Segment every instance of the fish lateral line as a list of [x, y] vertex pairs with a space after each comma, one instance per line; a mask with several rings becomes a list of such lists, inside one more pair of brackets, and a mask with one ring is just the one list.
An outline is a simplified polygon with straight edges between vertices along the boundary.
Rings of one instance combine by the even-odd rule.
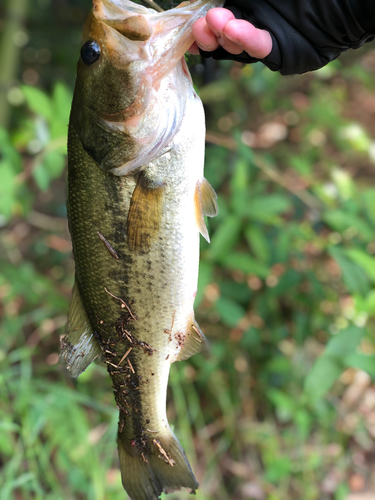
[[122, 298], [116, 296], [110, 292], [108, 290], [105, 286], [104, 288], [105, 292], [112, 297], [121, 302], [121, 307], [127, 309], [131, 317], [134, 321], [137, 321], [137, 319], [132, 312], [130, 308]]
[[112, 257], [116, 260], [120, 260], [120, 258], [117, 253], [112, 246], [99, 230], [97, 233], [101, 241], [102, 241]]

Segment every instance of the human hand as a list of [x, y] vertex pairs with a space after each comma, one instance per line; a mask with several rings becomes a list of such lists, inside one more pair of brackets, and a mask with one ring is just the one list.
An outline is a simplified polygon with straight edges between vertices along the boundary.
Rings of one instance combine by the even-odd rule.
[[205, 17], [199, 19], [192, 25], [192, 31], [196, 42], [190, 47], [189, 52], [193, 54], [199, 54], [198, 47], [205, 51], [213, 51], [221, 46], [228, 52], [232, 54], [239, 54], [245, 51], [252, 57], [259, 59], [263, 59], [271, 52], [272, 46], [272, 41], [271, 36], [268, 31], [256, 28], [250, 23], [244, 20], [236, 19], [233, 13], [227, 9], [223, 8], [213, 8], [208, 11]]

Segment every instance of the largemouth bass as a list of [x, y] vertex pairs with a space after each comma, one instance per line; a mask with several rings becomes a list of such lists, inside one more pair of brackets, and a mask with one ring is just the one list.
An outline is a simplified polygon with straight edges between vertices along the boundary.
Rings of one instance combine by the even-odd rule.
[[204, 348], [205, 339], [194, 317], [193, 306], [197, 284], [199, 245], [199, 232], [208, 239], [204, 216], [214, 216], [217, 212], [216, 194], [203, 175], [205, 128], [202, 104], [194, 90], [183, 55], [192, 43], [191, 25], [217, 2], [202, 0], [160, 13], [125, 0], [94, 0], [92, 12], [85, 27], [69, 126], [68, 147], [68, 216], [76, 269], [76, 275], [67, 333], [62, 344], [62, 357], [75, 378], [99, 355], [104, 360], [112, 380], [115, 398], [119, 411], [118, 447], [123, 485], [132, 500], [151, 500], [159, 498], [160, 493], [186, 486], [195, 492], [198, 485], [182, 448], [170, 429], [166, 414], [166, 394], [170, 363], [186, 359]]

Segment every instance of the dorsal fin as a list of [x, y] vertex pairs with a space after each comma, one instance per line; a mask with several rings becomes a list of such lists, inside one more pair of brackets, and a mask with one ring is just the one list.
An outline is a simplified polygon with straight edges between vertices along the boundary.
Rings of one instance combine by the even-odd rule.
[[176, 359], [176, 361], [186, 360], [187, 359], [195, 354], [208, 349], [208, 343], [197, 322], [193, 317], [192, 321], [189, 325], [189, 327], [186, 333], [184, 344], [179, 353]]
[[208, 181], [204, 178], [197, 182], [195, 193], [195, 205], [197, 220], [199, 231], [202, 235], [208, 242], [210, 241], [208, 232], [204, 218], [205, 215], [211, 217], [217, 216], [218, 211], [217, 196], [214, 190]]
[[85, 311], [77, 284], [75, 283], [73, 289], [73, 294], [68, 316], [67, 333], [63, 338], [61, 344], [61, 350], [60, 359], [64, 360], [71, 375], [75, 378], [79, 376], [89, 365], [93, 360], [101, 354], [101, 349], [94, 337], [94, 334], [89, 320]]

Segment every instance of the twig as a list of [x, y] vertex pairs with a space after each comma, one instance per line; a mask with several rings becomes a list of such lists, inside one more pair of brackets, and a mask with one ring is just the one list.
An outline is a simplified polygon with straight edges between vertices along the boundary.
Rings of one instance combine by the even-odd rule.
[[100, 239], [104, 244], [107, 249], [114, 259], [119, 260], [119, 257], [117, 253], [111, 245], [106, 239], [101, 232], [97, 231], [97, 233]]
[[195, 337], [197, 341], [198, 340], [201, 344], [203, 341], [203, 337], [201, 333], [195, 326], [196, 325], [192, 325], [192, 329], [197, 333], [199, 337]]
[[124, 300], [114, 295], [110, 292], [108, 291], [106, 287], [104, 287], [104, 289], [108, 295], [109, 294], [112, 297], [121, 302], [122, 303], [122, 307], [125, 307], [128, 311], [130, 315], [134, 321], [137, 321], [137, 319], [133, 314], [131, 310], [127, 304], [126, 304]]
[[135, 371], [129, 359], [127, 359], [128, 364], [133, 374], [135, 373]]
[[120, 366], [122, 362], [125, 358], [126, 360], [126, 358], [131, 351], [132, 349], [132, 347], [130, 347], [121, 359], [119, 363]]
[[153, 439], [153, 443], [157, 446], [159, 450], [162, 455], [171, 466], [173, 466], [175, 465], [175, 461], [169, 456], [168, 455], [161, 445], [159, 441], [155, 439]]

